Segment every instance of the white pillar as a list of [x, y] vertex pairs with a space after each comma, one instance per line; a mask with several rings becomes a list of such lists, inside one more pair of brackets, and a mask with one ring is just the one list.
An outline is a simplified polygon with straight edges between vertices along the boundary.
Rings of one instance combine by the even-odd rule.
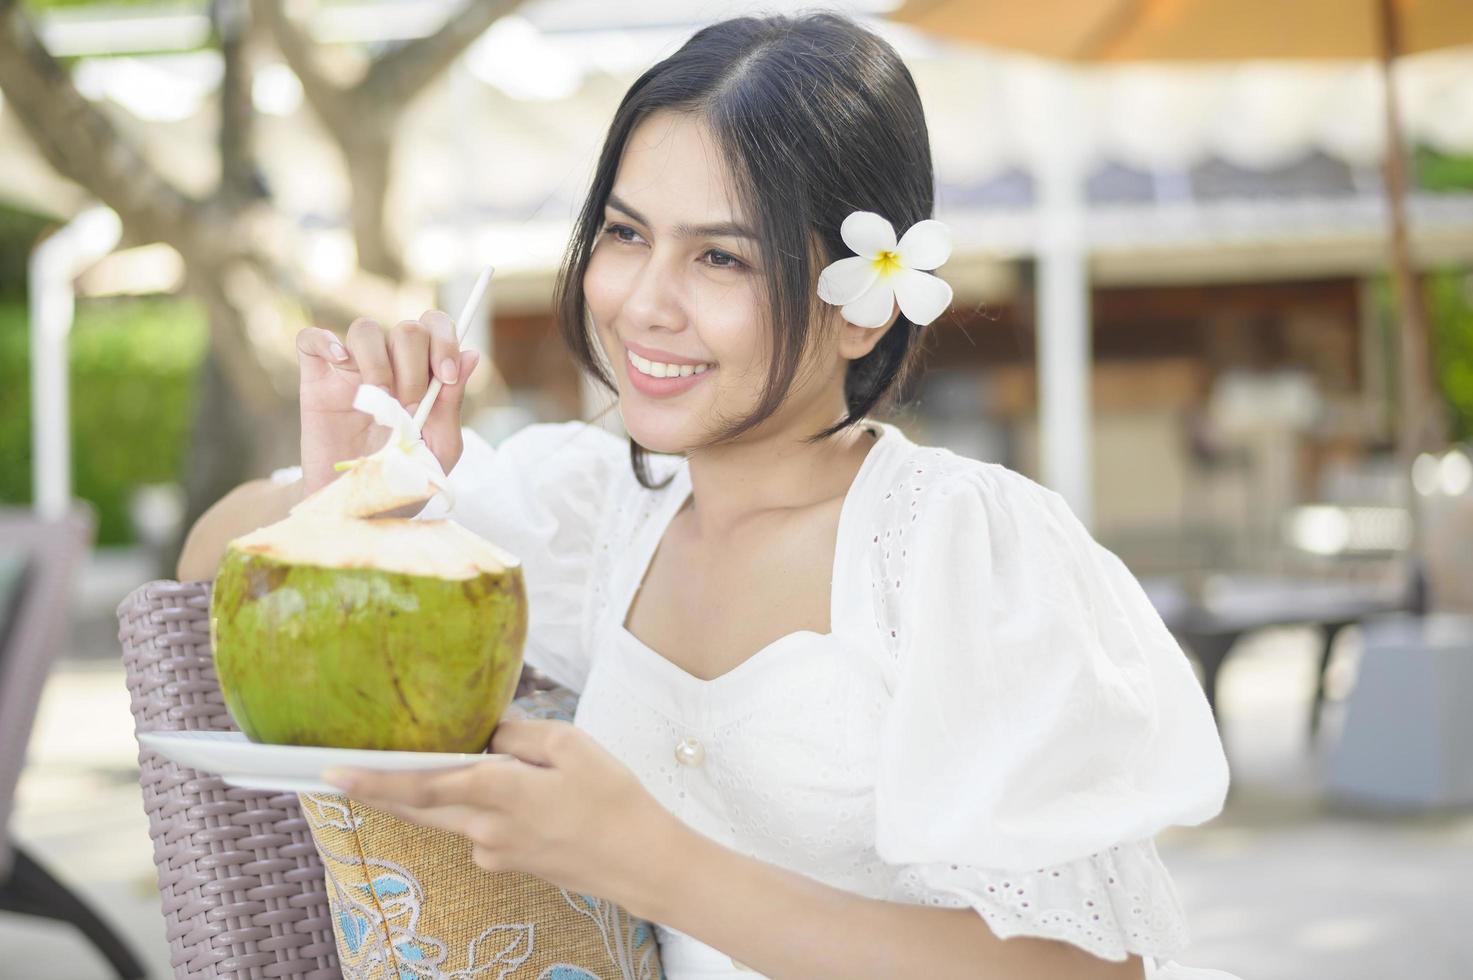
[[1047, 103], [1053, 107], [1043, 152], [1036, 157], [1034, 165], [1038, 220], [1036, 295], [1041, 482], [1062, 494], [1083, 523], [1091, 525], [1093, 513], [1091, 426], [1091, 366], [1089, 257], [1085, 233], [1086, 203], [1084, 189], [1087, 168], [1078, 75], [1073, 68], [1058, 67], [1047, 71]]
[[32, 445], [33, 509], [46, 521], [60, 520], [70, 508], [72, 495], [69, 431], [69, 376], [68, 337], [73, 322], [75, 303], [73, 280], [86, 267], [108, 253], [118, 244], [122, 229], [116, 214], [106, 207], [95, 207], [82, 213], [35, 248], [28, 261]]

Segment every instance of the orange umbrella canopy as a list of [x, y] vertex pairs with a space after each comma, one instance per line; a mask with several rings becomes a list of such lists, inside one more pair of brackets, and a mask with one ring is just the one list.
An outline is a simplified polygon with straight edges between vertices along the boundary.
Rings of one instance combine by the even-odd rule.
[[1473, 0], [1027, 0], [909, 0], [889, 17], [935, 33], [1059, 59], [1094, 62], [1283, 59], [1371, 59], [1384, 55], [1382, 20], [1389, 11], [1397, 30], [1395, 53], [1404, 54], [1473, 43]]

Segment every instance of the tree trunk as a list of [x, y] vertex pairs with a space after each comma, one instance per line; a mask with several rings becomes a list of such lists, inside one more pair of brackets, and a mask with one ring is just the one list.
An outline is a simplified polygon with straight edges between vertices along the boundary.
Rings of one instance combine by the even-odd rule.
[[1406, 198], [1411, 184], [1408, 158], [1396, 94], [1395, 66], [1401, 50], [1399, 24], [1391, 0], [1383, 0], [1379, 3], [1382, 76], [1384, 81], [1383, 107], [1386, 143], [1383, 171], [1390, 226], [1390, 262], [1399, 316], [1400, 364], [1400, 406], [1397, 450], [1402, 464], [1408, 471], [1415, 456], [1426, 450], [1439, 450], [1447, 443], [1446, 420], [1431, 344], [1423, 283], [1416, 272], [1411, 246]]
[[133, 242], [166, 241], [187, 255], [193, 243], [187, 233], [202, 204], [164, 180], [130, 142], [122, 137], [110, 120], [76, 90], [67, 72], [42, 46], [22, 8], [13, 0], [0, 0], [0, 88], [5, 96], [4, 112], [12, 113], [56, 172], [85, 188], [118, 214]]
[[413, 99], [501, 17], [515, 9], [522, 0], [467, 0], [431, 34], [402, 44], [373, 59], [363, 77], [354, 85], [346, 88], [328, 79], [320, 69], [309, 30], [284, 9], [283, 0], [251, 0], [257, 20], [269, 27], [286, 62], [301, 81], [305, 97], [343, 155], [350, 182], [353, 231], [361, 269], [387, 278], [402, 280], [406, 271], [391, 234], [387, 196], [392, 168], [392, 139], [399, 120]]
[[250, 12], [246, 0], [211, 0], [211, 17], [222, 56], [223, 75], [219, 93], [219, 120], [220, 174], [217, 197], [229, 211], [266, 197], [266, 193], [257, 173], [254, 151], [255, 115], [252, 93], [254, 66]]
[[251, 428], [244, 413], [240, 412], [220, 363], [223, 356], [219, 345], [211, 344], [197, 377], [194, 414], [186, 470], [183, 475], [185, 494], [185, 513], [175, 538], [160, 556], [159, 578], [174, 578], [185, 536], [205, 511], [234, 487], [248, 479], [254, 472], [251, 457], [253, 452]]
[[243, 270], [222, 267], [211, 270], [190, 266], [187, 287], [206, 307], [210, 328], [209, 350], [197, 376], [194, 414], [184, 479], [185, 511], [179, 532], [161, 557], [160, 576], [173, 577], [186, 533], [207, 509], [242, 482], [267, 475], [272, 468], [296, 462], [299, 435], [295, 390], [283, 391], [291, 383], [280, 365], [275, 372], [263, 367], [246, 341], [251, 305], [277, 299], [268, 292], [263, 297], [247, 292], [241, 280], [260, 281]]
[[298, 417], [293, 405], [286, 405], [269, 419], [244, 414], [232, 395], [221, 362], [225, 357], [213, 345], [200, 368], [187, 467], [184, 475], [185, 511], [179, 531], [160, 558], [159, 577], [173, 578], [187, 533], [207, 509], [240, 484], [267, 475], [276, 464], [288, 465], [280, 446], [298, 441]]
[[396, 280], [402, 280], [406, 273], [389, 225], [390, 208], [388, 199], [393, 169], [393, 126], [361, 121], [356, 127], [347, 127], [339, 135], [352, 189], [351, 219], [359, 266], [365, 271]]
[[[320, 80], [286, 34], [284, 48], [315, 106], [332, 103], [324, 114], [329, 129], [352, 134], [343, 144], [353, 182], [361, 268], [348, 283], [329, 291], [315, 288], [277, 257], [295, 229], [266, 205], [252, 154], [253, 117], [247, 0], [212, 0], [211, 16], [225, 61], [220, 110], [221, 178], [215, 193], [203, 201], [174, 187], [95, 105], [77, 91], [66, 68], [46, 51], [17, 0], [0, 0], [0, 84], [6, 105], [55, 171], [85, 188], [120, 215], [129, 243], [168, 242], [184, 256], [189, 290], [208, 308], [211, 350], [200, 377], [188, 475], [185, 531], [213, 503], [241, 482], [298, 460], [298, 428], [295, 355], [290, 342], [294, 307], [319, 323], [345, 325], [355, 314], [401, 308], [412, 289], [397, 283], [404, 271], [384, 231], [393, 121], [406, 103], [516, 0], [471, 0], [435, 34], [395, 50], [371, 74], [356, 101]], [[264, 0], [262, 22], [287, 24], [275, 0]], [[182, 539], [173, 546], [165, 574], [171, 574]]]

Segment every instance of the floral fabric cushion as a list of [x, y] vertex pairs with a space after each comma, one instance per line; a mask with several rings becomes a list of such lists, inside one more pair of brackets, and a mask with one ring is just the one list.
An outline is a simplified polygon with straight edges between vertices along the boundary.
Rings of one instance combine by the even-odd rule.
[[[338, 794], [301, 794], [299, 799], [323, 865], [344, 980], [418, 980], [424, 978], [507, 980], [663, 980], [658, 947], [651, 926], [608, 901], [562, 889], [527, 873], [483, 871], [472, 862], [470, 841], [445, 831], [412, 824]], [[510, 716], [570, 719], [577, 697], [565, 689], [532, 691], [515, 699]]]

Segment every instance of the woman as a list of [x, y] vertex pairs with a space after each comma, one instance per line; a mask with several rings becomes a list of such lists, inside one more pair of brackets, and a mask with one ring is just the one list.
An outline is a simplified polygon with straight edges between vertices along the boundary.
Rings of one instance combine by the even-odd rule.
[[476, 364], [439, 311], [391, 329], [359, 319], [342, 346], [324, 329], [301, 333], [303, 478], [278, 497], [278, 506], [327, 484], [335, 461], [367, 454], [382, 440], [350, 406], [359, 383], [382, 386], [413, 407], [434, 375], [445, 384], [423, 434], [454, 489], [453, 518], [522, 557], [531, 611], [525, 662], [581, 695], [574, 723], [504, 721], [490, 749], [513, 757], [442, 774], [331, 773], [344, 792], [404, 817], [466, 834], [481, 867], [520, 870], [617, 902], [656, 924], [670, 980], [740, 977], [1121, 977], [1187, 974], [1162, 963], [1185, 944], [1183, 913], [1151, 838], [1166, 825], [1202, 823], [1220, 810], [1228, 775], [1210, 712], [1188, 665], [1128, 570], [1090, 537], [1058, 496], [1008, 469], [912, 443], [897, 427], [871, 418], [914, 366], [927, 326], [950, 301], [950, 289], [928, 274], [948, 249], [931, 219], [934, 181], [923, 112], [911, 75], [887, 43], [842, 17], [822, 15], [731, 20], [705, 29], [634, 83], [615, 115], [560, 278], [557, 303], [564, 337], [579, 363], [615, 393], [629, 442], [580, 422], [530, 426], [493, 449], [458, 423], [463, 381]]

